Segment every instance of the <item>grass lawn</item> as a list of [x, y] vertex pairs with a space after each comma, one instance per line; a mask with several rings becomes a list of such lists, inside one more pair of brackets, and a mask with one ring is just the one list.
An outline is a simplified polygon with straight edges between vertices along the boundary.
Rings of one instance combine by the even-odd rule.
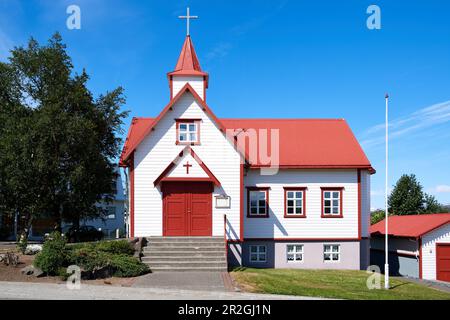
[[[369, 290], [366, 285], [367, 280], [369, 275], [364, 271], [342, 270], [303, 270], [281, 269], [259, 269], [242, 268], [231, 271], [231, 276], [244, 291], [262, 293], [306, 296], [345, 299], [427, 299], [446, 299], [450, 300], [450, 293], [440, 291], [421, 285], [409, 282], [400, 278], [391, 278], [391, 290]], [[385, 284], [382, 278], [382, 289]]]

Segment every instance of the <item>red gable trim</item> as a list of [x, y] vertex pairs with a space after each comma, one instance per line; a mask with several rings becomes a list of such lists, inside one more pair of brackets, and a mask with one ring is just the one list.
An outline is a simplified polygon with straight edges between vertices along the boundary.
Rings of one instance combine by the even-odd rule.
[[[171, 110], [174, 105], [182, 96], [186, 92], [190, 92], [193, 96], [195, 100], [199, 103], [202, 108], [212, 119], [215, 122], [219, 129], [224, 135], [226, 138], [226, 129], [220, 120], [216, 117], [212, 111], [206, 103], [196, 92], [188, 82], [177, 94], [154, 120], [152, 124], [141, 134], [136, 143], [130, 148], [126, 150], [121, 162], [124, 164], [131, 154], [142, 141], [157, 125], [166, 114]], [[234, 143], [232, 142], [236, 147], [238, 151], [242, 153]], [[249, 159], [246, 156], [245, 159]]]
[[[181, 180], [186, 181], [209, 181], [213, 182], [216, 186], [220, 187], [221, 185], [220, 181], [213, 174], [202, 160], [201, 160], [190, 146], [188, 146], [182, 150], [178, 156], [167, 166], [154, 182], [155, 187], [160, 184], [161, 181], [173, 181], [177, 180], [177, 181]], [[180, 159], [184, 156], [185, 152], [190, 152], [191, 155], [200, 166], [207, 174], [209, 178], [166, 178], [167, 174], [175, 167], [179, 159]]]

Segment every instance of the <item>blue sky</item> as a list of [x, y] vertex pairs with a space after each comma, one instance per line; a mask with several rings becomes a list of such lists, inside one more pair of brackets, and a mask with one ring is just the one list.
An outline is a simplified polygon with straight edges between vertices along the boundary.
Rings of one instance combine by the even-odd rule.
[[[302, 1], [296, 0], [210, 1], [68, 0], [0, 0], [0, 60], [5, 60], [12, 46], [25, 44], [31, 35], [43, 43], [57, 30], [62, 34], [77, 71], [85, 67], [91, 78], [88, 86], [96, 95], [121, 85], [125, 88], [130, 116], [155, 116], [168, 101], [169, 95], [166, 73], [174, 68], [185, 34], [185, 23], [176, 18], [190, 5], [192, 14], [200, 15], [200, 19], [192, 22], [191, 33], [203, 69], [210, 73], [210, 87], [208, 91], [208, 103], [219, 117], [346, 118], [377, 171], [372, 180], [372, 208], [383, 208], [384, 176], [384, 95], [387, 90], [391, 96], [391, 135], [390, 182], [392, 186], [402, 173], [415, 173], [427, 191], [444, 203], [450, 203], [450, 21], [450, 1], [363, 1]], [[67, 30], [66, 25], [66, 7], [72, 3], [81, 7], [81, 30]], [[366, 27], [367, 7], [376, 3], [381, 9], [381, 30], [370, 30]]]

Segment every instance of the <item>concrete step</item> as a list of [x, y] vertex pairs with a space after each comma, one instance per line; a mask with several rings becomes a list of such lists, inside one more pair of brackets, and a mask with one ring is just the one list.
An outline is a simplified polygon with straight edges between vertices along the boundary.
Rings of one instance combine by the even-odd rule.
[[181, 267], [186, 268], [197, 268], [212, 267], [217, 268], [221, 267], [225, 269], [226, 265], [225, 261], [221, 262], [215, 262], [193, 261], [174, 261], [170, 262], [166, 261], [159, 261], [157, 262], [153, 262], [149, 263], [145, 262], [150, 268], [151, 270], [156, 267], [157, 268], [165, 267], [170, 268], [168, 267], [179, 268]]
[[223, 257], [225, 256], [225, 252], [219, 251], [197, 251], [193, 252], [179, 251], [164, 251], [160, 250], [156, 251], [147, 251], [144, 255], [144, 257], [173, 257], [186, 258], [193, 257], [200, 258], [205, 257], [218, 258]]
[[184, 262], [217, 262], [226, 263], [225, 255], [212, 257], [208, 256], [186, 256], [182, 257], [176, 256], [158, 256], [153, 255], [149, 256], [146, 256], [142, 257], [142, 261], [146, 263], [161, 262], [161, 261], [170, 262], [179, 262], [177, 261]]
[[144, 248], [161, 247], [182, 247], [186, 246], [193, 247], [209, 247], [222, 248], [226, 247], [224, 242], [217, 243], [219, 242], [154, 242], [152, 243], [148, 243], [146, 247]]
[[220, 242], [224, 243], [224, 237], [150, 237], [146, 239], [149, 242]]
[[189, 253], [196, 252], [203, 252], [201, 253], [210, 252], [221, 252], [219, 251], [225, 252], [225, 247], [209, 246], [195, 246], [182, 245], [178, 246], [159, 246], [145, 247], [143, 251], [144, 255], [148, 253], [164, 251], [165, 252], [191, 252]]
[[220, 267], [197, 267], [193, 268], [185, 267], [155, 267], [150, 269], [153, 272], [226, 272], [228, 268]]

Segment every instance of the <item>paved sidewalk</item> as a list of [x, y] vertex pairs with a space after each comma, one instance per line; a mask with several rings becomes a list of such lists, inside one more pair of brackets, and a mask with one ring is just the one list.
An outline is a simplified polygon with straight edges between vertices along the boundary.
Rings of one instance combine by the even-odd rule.
[[432, 288], [450, 293], [450, 283], [448, 282], [421, 279], [411, 278], [405, 277], [400, 279], [405, 280], [419, 284]]
[[233, 292], [184, 290], [155, 288], [144, 288], [126, 287], [110, 286], [82, 285], [80, 290], [68, 290], [65, 284], [30, 283], [10, 282], [0, 282], [0, 299], [10, 299], [53, 300], [321, 300], [320, 298], [316, 298], [292, 296], [272, 295], [257, 294]]
[[[161, 272], [157, 273], [153, 273], [142, 276], [136, 279], [132, 287], [150, 288], [173, 289], [190, 290], [223, 292], [228, 291], [235, 291], [230, 288], [225, 287], [224, 279], [225, 275], [219, 272]], [[227, 273], [226, 276], [230, 277]]]

